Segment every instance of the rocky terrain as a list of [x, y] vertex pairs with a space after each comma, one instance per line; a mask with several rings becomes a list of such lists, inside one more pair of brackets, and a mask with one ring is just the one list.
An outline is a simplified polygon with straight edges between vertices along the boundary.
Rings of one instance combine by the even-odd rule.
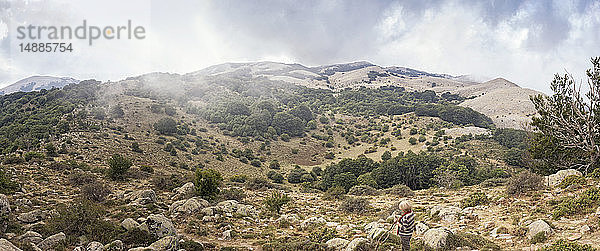
[[418, 222], [410, 250], [566, 250], [592, 250], [599, 245], [600, 174], [566, 170], [538, 175], [527, 170], [530, 132], [506, 128], [518, 128], [534, 114], [526, 96], [534, 93], [500, 78], [480, 84], [461, 78], [398, 67], [380, 67], [364, 62], [318, 67], [262, 62], [249, 64], [223, 64], [188, 74], [152, 73], [115, 82], [85, 81], [56, 89], [28, 93], [20, 92], [1, 96], [0, 219], [0, 250], [400, 250], [400, 241], [395, 231], [399, 201], [411, 200]]

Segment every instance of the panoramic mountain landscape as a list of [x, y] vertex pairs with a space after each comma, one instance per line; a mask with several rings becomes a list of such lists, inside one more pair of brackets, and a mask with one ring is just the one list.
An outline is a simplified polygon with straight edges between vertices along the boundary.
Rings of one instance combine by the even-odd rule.
[[[150, 73], [114, 82], [50, 77], [29, 77], [5, 88], [0, 99], [0, 146], [1, 156], [0, 185], [0, 248], [11, 250], [401, 250], [401, 239], [397, 234], [400, 201], [411, 200], [416, 217], [416, 227], [410, 250], [593, 250], [600, 245], [600, 174], [596, 159], [582, 148], [566, 148], [560, 144], [562, 137], [546, 134], [554, 124], [546, 122], [553, 99], [560, 103], [560, 79], [554, 81], [555, 95], [549, 96], [500, 78], [477, 82], [470, 77], [431, 73], [403, 67], [382, 67], [364, 61], [312, 67], [274, 62], [224, 63], [186, 74]], [[597, 60], [590, 77], [598, 84], [600, 65]]]

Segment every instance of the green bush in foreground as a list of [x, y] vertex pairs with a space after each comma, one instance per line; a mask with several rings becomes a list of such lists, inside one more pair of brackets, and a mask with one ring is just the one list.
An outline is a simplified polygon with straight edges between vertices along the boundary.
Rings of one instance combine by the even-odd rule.
[[583, 186], [587, 183], [585, 178], [581, 176], [577, 175], [570, 175], [566, 177], [565, 177], [561, 183], [559, 185], [560, 188], [564, 189], [572, 185], [576, 185]]
[[563, 240], [558, 240], [551, 245], [547, 247], [540, 249], [540, 251], [594, 251], [598, 249], [586, 244], [585, 245], [579, 244], [575, 242], [571, 242]]
[[221, 175], [218, 171], [212, 169], [208, 169], [204, 170], [198, 169], [196, 172], [194, 182], [196, 189], [196, 193], [200, 196], [207, 199], [214, 199], [219, 192], [219, 187], [222, 183], [223, 179]]
[[567, 216], [581, 214], [590, 212], [596, 208], [600, 203], [600, 188], [593, 187], [587, 190], [582, 193], [578, 196], [573, 198], [566, 198], [560, 201], [556, 206], [553, 212], [553, 218], [557, 219], [563, 216]]

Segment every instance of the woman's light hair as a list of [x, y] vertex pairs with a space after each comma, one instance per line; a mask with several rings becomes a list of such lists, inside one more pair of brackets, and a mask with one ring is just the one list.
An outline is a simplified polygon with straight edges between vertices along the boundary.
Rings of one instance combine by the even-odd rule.
[[402, 201], [399, 205], [399, 209], [405, 212], [412, 211], [412, 206], [410, 202], [411, 201], [406, 200]]

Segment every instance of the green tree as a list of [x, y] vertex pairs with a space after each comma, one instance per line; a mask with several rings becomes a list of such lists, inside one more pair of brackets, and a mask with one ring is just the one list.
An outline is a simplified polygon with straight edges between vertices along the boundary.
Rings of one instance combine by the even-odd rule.
[[382, 161], [386, 161], [390, 159], [391, 159], [392, 155], [391, 156], [391, 152], [387, 151], [385, 151], [382, 155], [381, 157]]
[[568, 74], [561, 76], [557, 74], [552, 82], [550, 87], [554, 94], [550, 96], [538, 95], [531, 98], [532, 101], [537, 111], [538, 116], [534, 117], [532, 124], [540, 133], [549, 138], [549, 141], [557, 144], [557, 147], [567, 150], [573, 150], [581, 152], [585, 159], [585, 163], [577, 163], [574, 165], [586, 173], [598, 166], [598, 161], [600, 154], [600, 57], [590, 59], [593, 67], [586, 71], [588, 79], [588, 90], [586, 94], [580, 93], [580, 87], [572, 76]]

